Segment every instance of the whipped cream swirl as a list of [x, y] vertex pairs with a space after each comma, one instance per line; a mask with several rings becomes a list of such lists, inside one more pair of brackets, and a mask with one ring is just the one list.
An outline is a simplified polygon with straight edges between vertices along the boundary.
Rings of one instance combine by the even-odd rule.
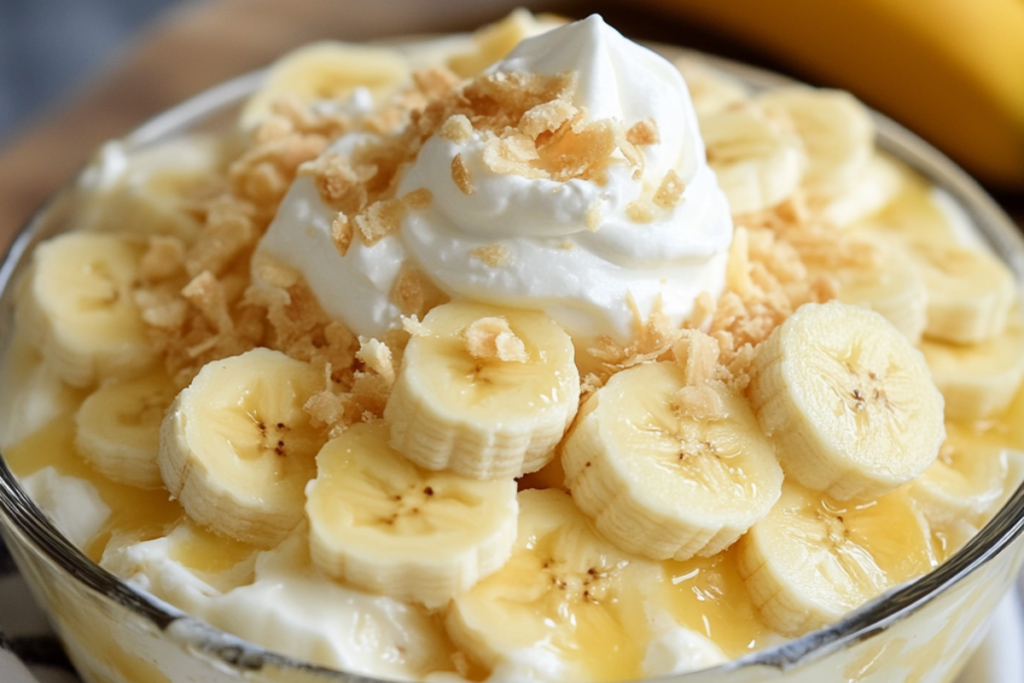
[[[717, 297], [724, 285], [726, 255], [733, 230], [727, 203], [707, 162], [693, 106], [681, 74], [667, 60], [621, 36], [596, 15], [526, 40], [488, 72], [527, 72], [544, 76], [576, 75], [570, 104], [585, 111], [588, 122], [612, 118], [627, 128], [649, 118], [657, 125], [658, 142], [642, 146], [645, 165], [639, 178], [625, 158], [613, 159], [598, 181], [576, 178], [565, 181], [493, 171], [484, 160], [487, 133], [475, 130], [465, 139], [453, 140], [438, 134], [426, 141], [399, 184], [398, 196], [425, 187], [434, 199], [427, 208], [409, 212], [400, 230], [371, 246], [354, 243], [344, 258], [330, 244], [330, 224], [336, 213], [321, 203], [310, 178], [297, 178], [260, 247], [301, 271], [327, 311], [361, 335], [378, 335], [399, 322], [400, 313], [389, 297], [395, 279], [408, 260], [450, 296], [506, 306], [544, 311], [578, 340], [604, 334], [624, 343], [634, 334], [637, 323], [658, 308], [677, 323], [691, 312], [695, 298], [704, 290]], [[673, 170], [683, 186], [681, 197], [671, 206], [657, 206], [650, 202], [668, 172]], [[471, 195], [458, 187], [450, 171], [457, 154], [474, 182]], [[330, 151], [345, 152], [359, 143], [359, 135], [341, 137]], [[627, 207], [633, 202], [642, 202], [649, 210], [642, 223], [632, 219]], [[479, 258], [480, 249], [500, 249], [500, 262]]]

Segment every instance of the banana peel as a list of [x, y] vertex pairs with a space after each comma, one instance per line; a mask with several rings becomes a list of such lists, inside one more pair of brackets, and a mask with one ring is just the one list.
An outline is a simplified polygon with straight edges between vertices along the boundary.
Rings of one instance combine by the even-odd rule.
[[1024, 192], [1024, 0], [838, 0], [830, 3], [811, 0], [642, 0], [646, 4], [742, 40], [774, 56], [800, 74], [823, 85], [845, 88], [926, 138], [992, 188]]

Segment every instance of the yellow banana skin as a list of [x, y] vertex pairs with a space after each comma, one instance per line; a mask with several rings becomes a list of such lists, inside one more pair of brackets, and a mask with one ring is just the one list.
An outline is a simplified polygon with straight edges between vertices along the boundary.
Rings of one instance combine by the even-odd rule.
[[986, 184], [1001, 190], [1024, 190], [1024, 3], [1019, 0], [844, 0], [823, 3], [816, 0], [642, 0], [644, 2], [753, 45], [789, 65], [797, 73], [822, 85], [846, 89], [929, 140]]

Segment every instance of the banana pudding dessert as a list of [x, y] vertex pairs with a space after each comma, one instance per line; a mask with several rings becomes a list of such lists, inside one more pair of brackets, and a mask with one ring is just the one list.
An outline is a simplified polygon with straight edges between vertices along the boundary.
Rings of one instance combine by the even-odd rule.
[[870, 112], [846, 93], [793, 86], [760, 92], [689, 57], [673, 62], [624, 38], [595, 15], [572, 24], [519, 12], [471, 36], [381, 46], [323, 43], [299, 49], [275, 63], [229, 133], [199, 134], [127, 155], [118, 141], [105, 146], [79, 182], [75, 230], [43, 241], [19, 284], [15, 338], [7, 355], [0, 447], [28, 494], [70, 541], [111, 574], [218, 628], [302, 661], [382, 679], [437, 681], [622, 681], [661, 677], [712, 667], [820, 628], [943, 563], [974, 536], [1024, 479], [1024, 437], [1020, 425], [1024, 346], [1017, 282], [950, 198], [876, 147]]

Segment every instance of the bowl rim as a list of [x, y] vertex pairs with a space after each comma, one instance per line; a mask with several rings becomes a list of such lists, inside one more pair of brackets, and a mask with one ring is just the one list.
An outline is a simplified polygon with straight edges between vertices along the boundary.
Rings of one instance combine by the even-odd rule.
[[[384, 681], [306, 662], [260, 646], [220, 630], [122, 580], [96, 564], [66, 540], [28, 497], [0, 454], [0, 532], [30, 546], [84, 588], [118, 604], [151, 623], [180, 646], [239, 672], [256, 671], [267, 665], [314, 674], [326, 681], [380, 683]], [[782, 671], [803, 665], [871, 637], [921, 609], [933, 599], [957, 586], [964, 578], [1005, 550], [1024, 530], [1024, 484], [977, 534], [941, 566], [917, 579], [894, 588], [849, 613], [830, 626], [707, 669], [655, 680], [685, 681], [693, 674], [723, 673], [742, 668], [765, 667]], [[937, 187], [950, 194], [988, 242], [1013, 271], [1019, 287], [1024, 278], [1024, 237], [995, 201], [955, 163], [910, 131], [882, 114], [872, 111], [876, 132], [876, 145], [905, 163]], [[130, 152], [174, 137], [217, 114], [238, 105], [265, 80], [266, 69], [247, 73], [206, 90], [157, 115], [118, 140]], [[9, 246], [0, 267], [0, 350], [6, 351], [13, 327], [13, 284], [26, 265], [26, 256], [41, 238], [53, 215], [69, 200], [84, 172], [84, 168], [54, 193], [26, 222]], [[734, 77], [757, 90], [800, 83], [788, 77], [728, 59], [672, 45], [646, 43], [668, 58], [687, 57]], [[382, 44], [402, 45], [402, 39]], [[16, 544], [10, 544], [17, 560]]]

